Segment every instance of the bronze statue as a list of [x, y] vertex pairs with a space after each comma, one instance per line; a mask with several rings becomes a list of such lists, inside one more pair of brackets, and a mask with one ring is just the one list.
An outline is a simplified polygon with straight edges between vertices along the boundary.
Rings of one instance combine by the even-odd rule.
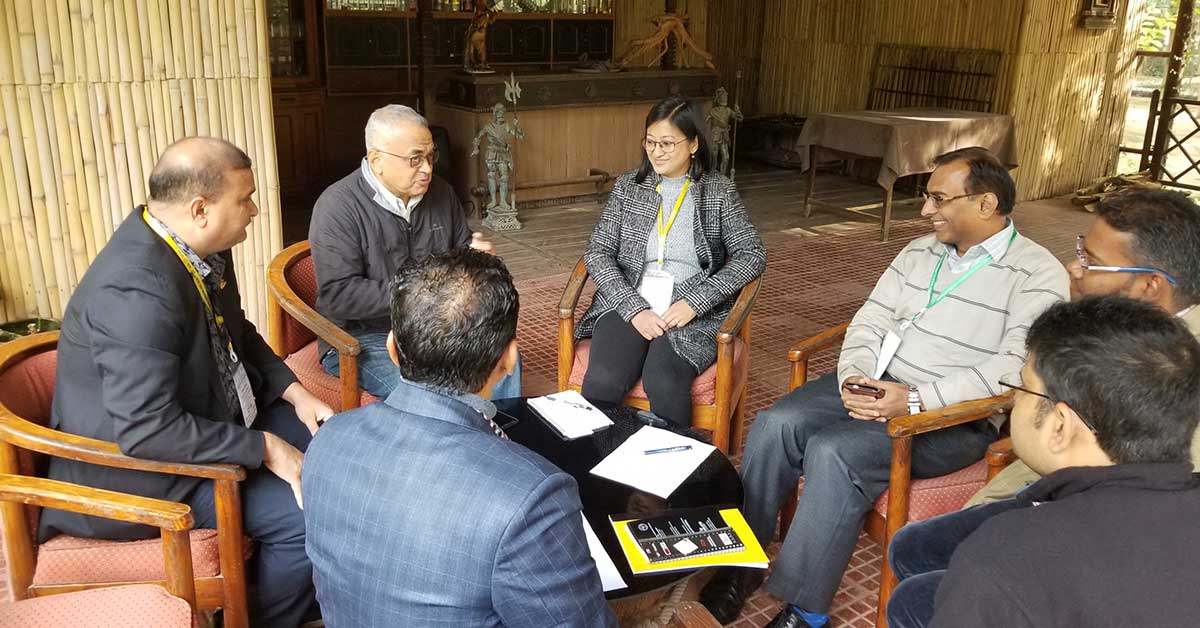
[[733, 148], [731, 137], [731, 130], [735, 124], [741, 122], [744, 118], [736, 102], [733, 107], [728, 107], [728, 93], [724, 87], [718, 87], [714, 95], [714, 103], [706, 118], [712, 150], [713, 159], [717, 166], [718, 171], [727, 176], [731, 174], [731, 159]]
[[493, 108], [493, 120], [485, 125], [473, 139], [471, 156], [478, 155], [481, 140], [487, 139], [485, 158], [488, 188], [490, 199], [484, 224], [490, 228], [499, 231], [520, 229], [522, 224], [516, 219], [515, 197], [510, 204], [508, 196], [510, 176], [513, 168], [513, 161], [507, 135], [518, 140], [524, 138], [524, 133], [515, 117], [510, 121], [505, 121], [506, 109], [503, 103], [498, 102]]
[[463, 71], [474, 74], [489, 74], [494, 72], [487, 63], [487, 53], [486, 44], [488, 27], [496, 21], [499, 10], [489, 8], [486, 0], [477, 0], [473, 17], [465, 35], [465, 47], [463, 59]]

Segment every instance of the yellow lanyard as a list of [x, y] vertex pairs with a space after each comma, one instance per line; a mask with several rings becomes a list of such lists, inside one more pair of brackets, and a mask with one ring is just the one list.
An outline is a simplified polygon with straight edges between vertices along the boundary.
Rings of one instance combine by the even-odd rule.
[[[150, 228], [165, 241], [175, 253], [187, 270], [204, 304], [209, 317], [215, 320], [218, 327], [224, 328], [224, 318], [220, 314], [216, 314], [212, 306], [206, 287], [200, 274], [186, 254], [181, 250], [170, 234], [166, 233], [151, 219], [147, 209], [143, 209], [143, 219]], [[231, 341], [227, 340], [228, 349], [233, 362], [237, 363], [237, 357], [232, 345]]]
[[[658, 267], [660, 271], [664, 263], [664, 258], [666, 238], [676, 219], [690, 186], [690, 179], [686, 180], [669, 217], [664, 226], [663, 219], [663, 206], [661, 203], [657, 216], [658, 255], [657, 260]], [[661, 184], [656, 185], [656, 192], [659, 192], [661, 197]]]

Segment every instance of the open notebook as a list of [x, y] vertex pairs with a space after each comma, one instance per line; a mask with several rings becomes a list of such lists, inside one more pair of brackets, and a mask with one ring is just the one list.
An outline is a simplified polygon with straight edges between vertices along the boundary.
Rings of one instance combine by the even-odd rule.
[[566, 440], [572, 440], [591, 435], [614, 424], [604, 413], [589, 402], [578, 392], [569, 390], [531, 399], [527, 402], [530, 408], [556, 431], [560, 437]]

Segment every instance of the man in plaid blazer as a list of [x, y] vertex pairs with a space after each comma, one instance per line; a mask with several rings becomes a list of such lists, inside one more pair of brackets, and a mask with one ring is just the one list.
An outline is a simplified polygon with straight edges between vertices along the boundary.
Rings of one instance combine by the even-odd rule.
[[472, 249], [459, 249], [402, 272], [392, 292], [390, 351], [404, 378], [384, 401], [335, 416], [319, 430], [308, 450], [303, 476], [307, 545], [325, 623], [332, 628], [412, 626], [479, 627], [616, 627], [584, 535], [578, 491], [575, 480], [535, 453], [511, 441], [492, 420], [496, 410], [487, 398], [496, 382], [513, 370], [518, 355], [515, 337], [519, 298], [500, 259]]

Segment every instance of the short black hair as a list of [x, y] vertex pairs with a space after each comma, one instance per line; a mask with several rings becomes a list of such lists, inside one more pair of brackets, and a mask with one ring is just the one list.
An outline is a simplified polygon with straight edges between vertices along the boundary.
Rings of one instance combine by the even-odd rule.
[[[252, 168], [252, 162], [249, 156], [241, 149], [229, 142], [219, 138], [186, 138], [169, 146], [154, 167], [148, 180], [149, 198], [155, 202], [172, 204], [185, 202], [199, 195], [212, 201], [220, 198], [226, 185], [225, 174], [230, 171]], [[199, 144], [200, 148], [190, 147], [184, 149], [184, 144]]]
[[933, 159], [934, 167], [961, 161], [966, 163], [969, 169], [966, 185], [966, 193], [973, 194], [993, 193], [998, 199], [997, 211], [1002, 215], [1010, 215], [1015, 206], [1016, 192], [1015, 184], [1008, 170], [993, 153], [984, 148], [975, 146], [964, 148], [945, 153]]
[[1031, 325], [1026, 342], [1036, 374], [1043, 380], [1047, 395], [1068, 405], [1096, 429], [1099, 445], [1115, 463], [1188, 462], [1192, 437], [1200, 417], [1200, 344], [1178, 318], [1154, 305], [1120, 296], [1104, 295], [1051, 306]]
[[[687, 174], [693, 181], [697, 181], [711, 169], [711, 157], [703, 123], [703, 116], [700, 109], [695, 103], [680, 95], [673, 95], [665, 98], [652, 107], [646, 116], [643, 138], [646, 130], [653, 124], [663, 120], [668, 120], [683, 133], [687, 140], [697, 139], [698, 148], [690, 164]], [[653, 167], [644, 148], [641, 153], [641, 162], [635, 176], [635, 181], [642, 184], [653, 171]]]
[[1175, 191], [1146, 189], [1128, 189], [1108, 196], [1100, 201], [1097, 211], [1098, 216], [1114, 229], [1132, 236], [1132, 257], [1138, 265], [1156, 268], [1169, 274], [1179, 283], [1173, 287], [1177, 305], [1184, 307], [1200, 303], [1200, 207], [1186, 195]]
[[519, 309], [519, 299], [510, 274], [499, 257], [469, 248], [461, 248], [403, 267], [393, 283], [390, 314], [400, 371], [405, 379], [441, 390], [456, 393], [479, 391], [515, 336]]

